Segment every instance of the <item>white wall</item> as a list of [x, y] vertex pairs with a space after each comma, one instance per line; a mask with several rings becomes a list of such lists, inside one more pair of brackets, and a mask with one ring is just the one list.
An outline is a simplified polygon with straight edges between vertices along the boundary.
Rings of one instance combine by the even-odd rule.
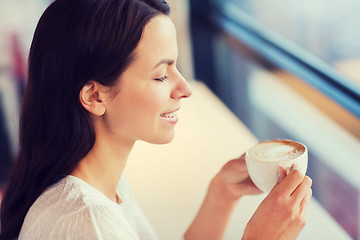
[[176, 26], [179, 50], [178, 68], [185, 78], [189, 80], [194, 78], [193, 69], [192, 51], [190, 38], [189, 17], [189, 5], [188, 0], [168, 0], [168, 3], [171, 7], [171, 18]]

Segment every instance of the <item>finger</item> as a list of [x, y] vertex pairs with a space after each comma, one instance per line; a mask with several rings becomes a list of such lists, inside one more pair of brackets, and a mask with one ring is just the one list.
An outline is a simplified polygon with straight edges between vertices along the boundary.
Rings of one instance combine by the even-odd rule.
[[295, 169], [294, 169], [287, 175], [283, 181], [279, 184], [278, 189], [288, 196], [290, 196], [295, 190], [302, 182], [304, 178], [304, 176], [299, 170]]
[[285, 178], [287, 175], [286, 171], [283, 167], [279, 166], [278, 169], [278, 175], [277, 184], [281, 183]]
[[249, 175], [245, 163], [239, 159], [233, 159], [225, 164], [219, 174], [223, 176], [226, 182], [231, 183], [239, 183], [245, 180]]
[[247, 179], [243, 181], [241, 185], [238, 185], [241, 195], [252, 195], [261, 194], [262, 192], [261, 190], [256, 187], [256, 186], [252, 181], [250, 177], [247, 178]]
[[246, 153], [244, 153], [238, 158], [241, 159], [245, 160], [245, 157]]
[[313, 189], [309, 188], [305, 196], [302, 200], [299, 207], [300, 210], [300, 214], [303, 215], [305, 211], [305, 209], [306, 209], [310, 199], [311, 199], [312, 195], [312, 190]]
[[235, 159], [241, 166], [242, 168], [246, 168], [246, 164], [245, 153], [244, 154], [239, 157], [240, 158]]
[[227, 165], [230, 167], [235, 169], [241, 172], [242, 172], [246, 171], [247, 173], [247, 170], [245, 158], [243, 157], [244, 155], [236, 159], [234, 159], [230, 161], [229, 161]]
[[307, 176], [306, 175], [301, 183], [295, 190], [291, 195], [291, 197], [295, 200], [295, 204], [300, 204], [303, 199], [304, 199], [312, 185], [312, 179]]

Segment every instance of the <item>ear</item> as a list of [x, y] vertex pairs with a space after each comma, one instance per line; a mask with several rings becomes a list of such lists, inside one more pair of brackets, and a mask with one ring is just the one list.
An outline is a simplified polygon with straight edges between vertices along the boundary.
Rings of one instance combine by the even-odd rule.
[[82, 105], [85, 109], [91, 113], [92, 113], [97, 116], [102, 116], [105, 112], [106, 109], [105, 104], [103, 97], [104, 97], [104, 93], [101, 89], [102, 85], [99, 83], [95, 81], [90, 81], [84, 85], [79, 94], [79, 99]]

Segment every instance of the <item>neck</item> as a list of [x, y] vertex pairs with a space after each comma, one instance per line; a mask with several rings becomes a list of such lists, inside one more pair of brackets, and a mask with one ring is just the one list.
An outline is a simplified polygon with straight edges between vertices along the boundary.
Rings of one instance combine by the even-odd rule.
[[107, 135], [97, 134], [94, 146], [90, 151], [79, 163], [71, 174], [72, 175], [81, 179], [88, 183], [100, 191], [110, 199], [116, 202], [118, 201], [116, 193], [116, 189], [126, 164], [129, 155], [135, 142], [123, 142], [117, 139], [116, 141]]

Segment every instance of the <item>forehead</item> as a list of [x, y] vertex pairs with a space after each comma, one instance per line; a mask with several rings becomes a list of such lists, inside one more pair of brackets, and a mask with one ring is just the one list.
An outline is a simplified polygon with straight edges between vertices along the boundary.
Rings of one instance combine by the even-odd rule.
[[168, 17], [163, 15], [159, 15], [150, 20], [149, 22], [145, 27], [140, 41], [135, 51], [135, 59], [134, 64], [140, 64], [154, 67], [156, 63], [164, 59], [169, 59], [176, 60], [178, 52], [177, 46], [176, 35], [176, 31], [174, 26], [172, 22]]

